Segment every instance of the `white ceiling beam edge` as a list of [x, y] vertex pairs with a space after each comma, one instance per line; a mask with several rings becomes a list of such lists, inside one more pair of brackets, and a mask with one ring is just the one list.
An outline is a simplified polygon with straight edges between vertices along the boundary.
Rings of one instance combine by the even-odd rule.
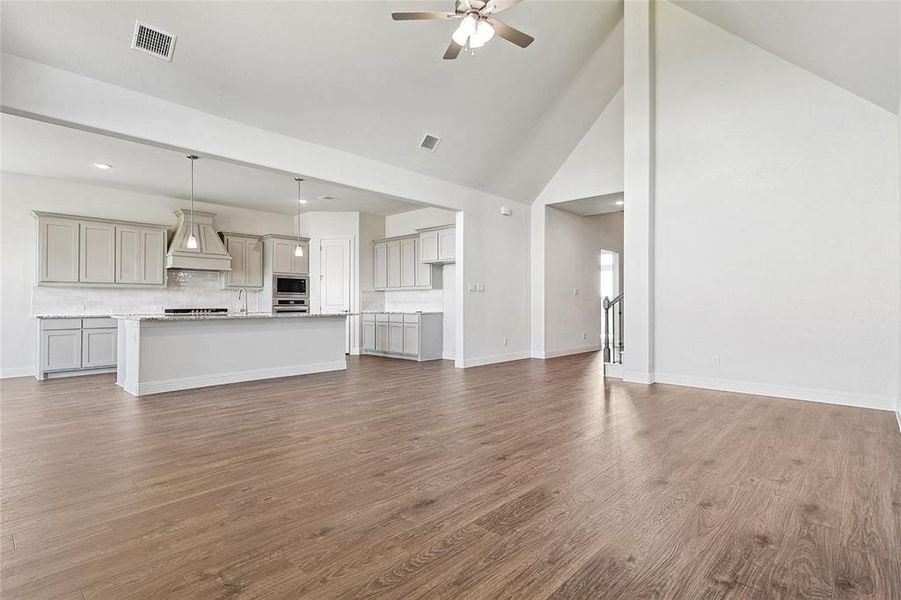
[[191, 149], [200, 154], [238, 163], [290, 173], [302, 173], [311, 177], [453, 210], [463, 210], [471, 202], [487, 203], [499, 207], [520, 200], [500, 196], [424, 175], [349, 153], [243, 124], [198, 110], [8, 54], [3, 53], [0, 104], [12, 114], [26, 114], [86, 128], [93, 131], [172, 148]]

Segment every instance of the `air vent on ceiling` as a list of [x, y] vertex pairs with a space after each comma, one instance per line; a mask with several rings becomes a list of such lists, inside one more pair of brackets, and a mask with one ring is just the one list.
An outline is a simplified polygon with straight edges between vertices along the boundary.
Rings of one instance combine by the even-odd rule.
[[426, 134], [421, 142], [420, 147], [429, 151], [434, 152], [436, 151], [438, 145], [441, 140], [437, 137], [430, 134]]
[[136, 22], [135, 26], [133, 39], [131, 47], [133, 49], [156, 57], [171, 62], [175, 44], [176, 36], [144, 23]]
[[329, 202], [336, 200], [336, 197], [334, 197], [330, 195], [325, 195], [318, 197], [318, 200]]

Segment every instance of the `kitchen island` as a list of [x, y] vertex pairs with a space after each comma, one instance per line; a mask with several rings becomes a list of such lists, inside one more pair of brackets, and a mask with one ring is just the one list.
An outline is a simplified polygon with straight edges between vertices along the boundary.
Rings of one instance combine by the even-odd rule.
[[117, 384], [130, 394], [136, 396], [209, 386], [346, 369], [345, 342], [347, 314], [290, 314], [252, 313], [245, 315], [232, 314], [212, 315], [112, 315], [118, 322]]

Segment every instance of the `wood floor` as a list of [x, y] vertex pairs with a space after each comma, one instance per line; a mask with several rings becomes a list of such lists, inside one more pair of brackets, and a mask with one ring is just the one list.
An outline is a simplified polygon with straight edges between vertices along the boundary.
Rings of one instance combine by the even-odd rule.
[[352, 359], [348, 371], [132, 398], [105, 375], [39, 382], [27, 378], [2, 381], [2, 571], [2, 599], [379, 598], [477, 599], [800, 598], [901, 598], [901, 438], [892, 413], [682, 388], [602, 382], [599, 356], [592, 354], [541, 361], [522, 361], [461, 371], [444, 362], [418, 363], [369, 357]]

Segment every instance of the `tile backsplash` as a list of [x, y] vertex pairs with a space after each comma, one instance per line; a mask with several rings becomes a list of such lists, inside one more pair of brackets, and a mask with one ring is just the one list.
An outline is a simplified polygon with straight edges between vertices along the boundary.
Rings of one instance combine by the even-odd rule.
[[[237, 289], [219, 289], [219, 276], [217, 272], [170, 269], [166, 271], [166, 288], [102, 288], [33, 286], [32, 291], [32, 314], [136, 314], [159, 313], [165, 308], [184, 308], [191, 307], [206, 308], [221, 307], [235, 310], [243, 306], [243, 302], [237, 303]], [[263, 300], [262, 291], [247, 289], [247, 305], [250, 312], [268, 311], [271, 307]]]
[[443, 290], [439, 289], [431, 290], [394, 290], [382, 292], [384, 295], [384, 310], [393, 311], [443, 311]]

